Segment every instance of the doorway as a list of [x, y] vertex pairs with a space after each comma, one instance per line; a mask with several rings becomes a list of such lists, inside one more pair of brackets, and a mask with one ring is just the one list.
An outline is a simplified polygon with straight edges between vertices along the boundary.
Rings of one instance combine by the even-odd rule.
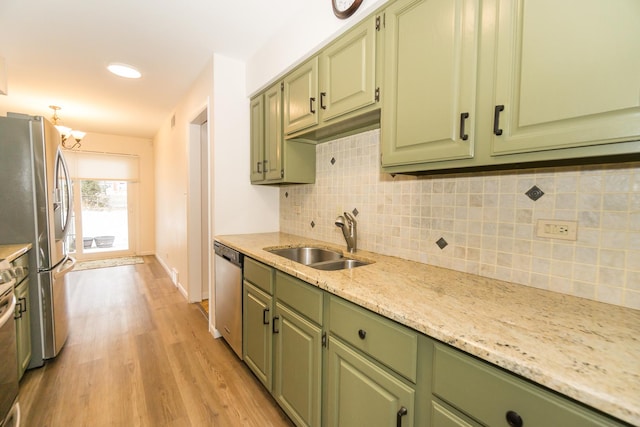
[[135, 231], [137, 204], [138, 157], [132, 156], [85, 152], [66, 152], [65, 156], [69, 165], [73, 189], [73, 209], [67, 241], [68, 250], [79, 260], [92, 260], [135, 255]]
[[189, 283], [188, 298], [189, 302], [200, 304], [205, 315], [209, 316], [209, 295], [211, 250], [210, 245], [211, 240], [210, 221], [210, 154], [208, 118], [208, 109], [204, 109], [189, 125], [189, 174], [188, 252]]

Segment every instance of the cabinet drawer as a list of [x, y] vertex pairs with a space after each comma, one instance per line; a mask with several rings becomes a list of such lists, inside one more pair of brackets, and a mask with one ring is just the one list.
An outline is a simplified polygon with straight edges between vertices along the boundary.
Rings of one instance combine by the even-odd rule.
[[256, 286], [271, 295], [273, 294], [274, 273], [274, 269], [266, 265], [245, 256], [244, 268], [243, 271], [244, 279], [249, 281]]
[[580, 427], [613, 426], [621, 425], [614, 421], [540, 387], [534, 385], [460, 352], [438, 344], [435, 350], [433, 393], [471, 417], [485, 425], [496, 426], [507, 425], [506, 418], [509, 411], [515, 412], [522, 420], [524, 426], [547, 426]]
[[415, 383], [416, 379], [417, 359], [417, 333], [388, 319], [338, 298], [332, 296], [330, 300], [330, 331], [358, 349], [364, 352], [411, 381]]
[[309, 284], [277, 270], [276, 275], [277, 299], [284, 303], [317, 324], [322, 326], [323, 314], [323, 291]]

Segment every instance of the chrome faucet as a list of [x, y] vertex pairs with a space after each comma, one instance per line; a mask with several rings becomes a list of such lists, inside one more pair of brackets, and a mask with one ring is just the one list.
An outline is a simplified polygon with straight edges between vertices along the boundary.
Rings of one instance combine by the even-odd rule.
[[348, 212], [344, 212], [344, 216], [341, 215], [337, 217], [335, 221], [335, 225], [341, 228], [343, 234], [347, 245], [347, 249], [350, 253], [354, 253], [357, 249], [357, 223], [354, 217]]

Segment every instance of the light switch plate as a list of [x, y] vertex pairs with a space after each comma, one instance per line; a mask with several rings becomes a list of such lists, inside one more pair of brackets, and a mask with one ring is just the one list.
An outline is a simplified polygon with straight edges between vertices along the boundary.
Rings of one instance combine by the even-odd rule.
[[537, 222], [537, 236], [540, 237], [558, 239], [573, 241], [577, 241], [577, 221], [563, 220], [555, 220], [539, 219]]

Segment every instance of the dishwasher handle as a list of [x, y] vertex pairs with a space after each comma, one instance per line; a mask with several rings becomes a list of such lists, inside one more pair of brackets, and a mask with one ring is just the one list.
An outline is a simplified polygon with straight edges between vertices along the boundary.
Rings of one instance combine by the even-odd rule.
[[217, 241], [214, 241], [214, 251], [216, 255], [233, 264], [241, 268], [242, 268], [243, 264], [244, 254], [231, 248], [224, 245]]

